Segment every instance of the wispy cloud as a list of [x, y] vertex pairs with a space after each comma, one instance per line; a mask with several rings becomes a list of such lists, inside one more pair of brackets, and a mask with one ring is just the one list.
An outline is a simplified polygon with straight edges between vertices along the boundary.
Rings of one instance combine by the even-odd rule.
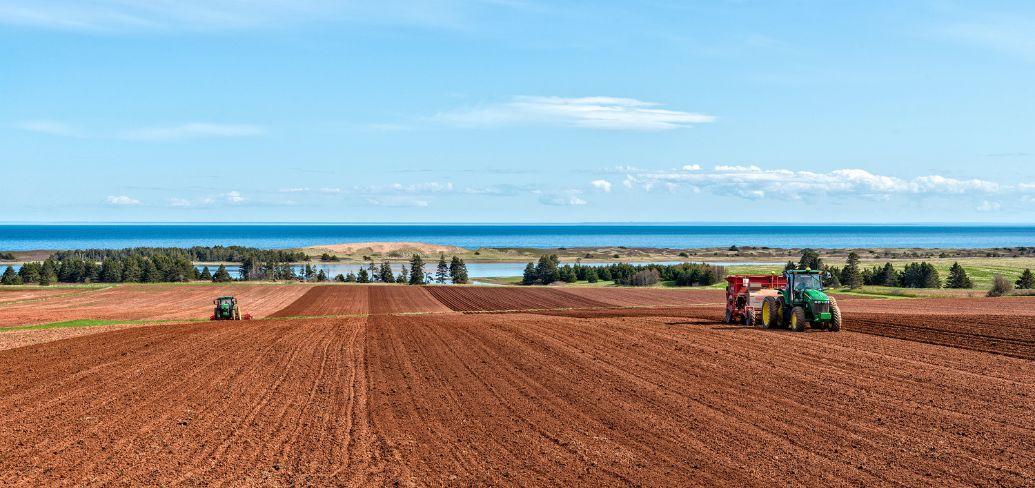
[[588, 202], [580, 197], [578, 191], [568, 190], [570, 191], [551, 193], [544, 193], [539, 196], [539, 201], [541, 204], [553, 206], [582, 206], [587, 204]]
[[234, 190], [221, 195], [228, 203], [236, 204], [244, 202], [247, 199], [238, 191]]
[[34, 120], [30, 121], [22, 121], [9, 125], [14, 129], [50, 135], [70, 137], [84, 137], [84, 134], [77, 128], [68, 124], [57, 121], [49, 120]]
[[504, 102], [440, 113], [430, 118], [434, 122], [464, 127], [491, 127], [511, 125], [545, 125], [616, 130], [660, 131], [678, 129], [715, 121], [716, 117], [704, 114], [665, 109], [659, 103], [642, 101], [630, 98], [600, 97], [567, 98], [559, 97], [518, 96]]
[[371, 197], [366, 199], [366, 201], [369, 205], [387, 207], [411, 207], [424, 208], [429, 206], [429, 202], [426, 200], [417, 198], [393, 196], [387, 196], [385, 197]]
[[597, 189], [606, 193], [611, 192], [613, 186], [611, 182], [607, 180], [603, 179], [598, 179], [590, 182], [591, 186]]
[[664, 190], [669, 191], [688, 190], [694, 192], [705, 190], [722, 195], [731, 195], [754, 200], [773, 197], [785, 200], [808, 200], [823, 197], [859, 197], [885, 201], [893, 196], [963, 196], [970, 195], [981, 196], [998, 195], [1026, 191], [1027, 184], [1007, 184], [981, 179], [961, 179], [937, 175], [930, 175], [908, 178], [877, 174], [861, 169], [840, 169], [827, 172], [801, 171], [782, 169], [767, 170], [755, 165], [718, 165], [709, 170], [682, 170], [652, 171], [644, 170], [627, 172], [622, 183], [627, 188], [648, 191]]
[[265, 129], [256, 125], [242, 124], [225, 124], [196, 122], [173, 126], [141, 128], [121, 132], [117, 137], [128, 140], [149, 141], [174, 141], [187, 139], [210, 138], [226, 138], [249, 137], [265, 134]]
[[138, 200], [125, 195], [120, 195], [118, 196], [108, 196], [106, 199], [107, 204], [117, 206], [132, 206], [139, 205], [142, 203]]

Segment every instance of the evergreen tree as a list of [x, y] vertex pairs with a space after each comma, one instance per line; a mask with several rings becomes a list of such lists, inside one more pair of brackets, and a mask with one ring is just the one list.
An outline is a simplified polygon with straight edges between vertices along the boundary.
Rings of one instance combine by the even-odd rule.
[[898, 282], [898, 277], [893, 265], [889, 262], [886, 262], [880, 273], [880, 281], [878, 284], [882, 286], [895, 286]]
[[788, 261], [785, 265], [784, 267], [784, 271], [792, 270], [797, 269], [797, 264], [792, 261]]
[[841, 271], [840, 283], [844, 286], [854, 289], [862, 286], [863, 282], [862, 276], [859, 267], [859, 263], [860, 259], [858, 254], [852, 251], [848, 256], [846, 265]]
[[42, 286], [47, 286], [51, 284], [52, 281], [50, 273], [42, 272], [39, 275], [38, 284]]
[[385, 260], [381, 264], [379, 272], [379, 278], [381, 282], [388, 283], [395, 283], [395, 278], [389, 261]]
[[595, 268], [591, 266], [587, 266], [585, 273], [585, 280], [590, 283], [595, 283], [599, 280], [597, 272]]
[[142, 268], [141, 281], [147, 283], [155, 283], [163, 281], [161, 274], [151, 259], [144, 259], [142, 263]]
[[122, 282], [129, 282], [133, 283], [140, 282], [142, 277], [142, 269], [139, 258], [135, 257], [131, 257], [127, 261], [124, 267], [123, 272]]
[[357, 283], [370, 283], [370, 275], [366, 268], [360, 268], [357, 278]]
[[12, 266], [8, 266], [0, 279], [0, 284], [5, 285], [15, 285], [22, 284], [21, 278], [14, 270]]
[[339, 274], [335, 276], [335, 281], [343, 283], [346, 282], [346, 278], [343, 274], [339, 273]]
[[396, 281], [400, 284], [405, 284], [409, 283], [409, 274], [407, 268], [405, 264], [403, 264], [397, 277]]
[[123, 281], [124, 265], [125, 264], [122, 259], [110, 258], [102, 261], [99, 277], [100, 281], [108, 283], [117, 283]]
[[315, 274], [315, 269], [307, 262], [304, 267], [304, 273], [303, 277], [305, 281], [311, 281]]
[[962, 266], [957, 261], [949, 268], [949, 275], [945, 284], [945, 288], [965, 289], [973, 288], [973, 283]]
[[[228, 282], [232, 281], [232, 277], [229, 273], [224, 264], [220, 264], [215, 274], [210, 278], [214, 282]], [[206, 272], [208, 269], [206, 266]]]
[[463, 259], [453, 255], [449, 267], [449, 272], [450, 278], [453, 284], [465, 284], [469, 281], [467, 268]]
[[[200, 280], [211, 281], [213, 281], [213, 276], [208, 266], [205, 266], [202, 271], [199, 277]], [[225, 265], [224, 268], [225, 270]]]
[[573, 283], [577, 281], [577, 277], [573, 267], [570, 265], [564, 265], [558, 269], [558, 279], [566, 283]]
[[350, 271], [345, 277], [345, 282], [352, 283], [356, 283], [358, 278], [357, 278], [356, 274]]
[[528, 263], [525, 268], [523, 273], [522, 282], [520, 282], [524, 285], [532, 285], [538, 280], [536, 268], [532, 263]]
[[807, 248], [802, 250], [802, 255], [799, 261], [798, 266], [799, 269], [805, 269], [818, 270], [822, 269], [822, 261], [817, 251]]
[[413, 254], [411, 260], [409, 284], [412, 285], [421, 285], [425, 283], [424, 264], [422, 257], [418, 254]]
[[1035, 288], [1035, 276], [1030, 269], [1026, 268], [1015, 283], [1017, 289], [1030, 289]]
[[323, 269], [320, 269], [317, 274], [315, 279], [319, 282], [326, 282], [328, 279], [327, 275]]
[[541, 256], [536, 267], [536, 277], [538, 282], [548, 285], [558, 280], [558, 275], [559, 259], [557, 255], [551, 255], [547, 256]]
[[371, 260], [367, 270], [368, 282], [378, 282], [380, 275], [378, 266]]
[[30, 284], [39, 282], [41, 265], [37, 262], [23, 264], [19, 271], [19, 276], [24, 284]]
[[435, 277], [435, 281], [440, 284], [446, 283], [449, 276], [449, 268], [445, 259], [444, 253], [440, 253], [440, 258], [436, 270]]

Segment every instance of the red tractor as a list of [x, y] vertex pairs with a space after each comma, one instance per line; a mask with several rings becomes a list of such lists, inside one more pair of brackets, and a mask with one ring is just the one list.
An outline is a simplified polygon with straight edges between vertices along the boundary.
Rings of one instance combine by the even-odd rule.
[[727, 277], [726, 298], [726, 306], [724, 323], [734, 324], [738, 323], [753, 326], [758, 322], [763, 302], [766, 297], [775, 297], [779, 296], [779, 290], [787, 286], [787, 281], [784, 275], [736, 275]]

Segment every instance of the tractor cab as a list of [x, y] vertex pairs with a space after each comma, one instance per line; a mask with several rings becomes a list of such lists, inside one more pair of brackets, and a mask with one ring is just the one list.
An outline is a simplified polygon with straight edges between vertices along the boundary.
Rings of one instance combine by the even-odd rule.
[[215, 306], [213, 315], [211, 316], [211, 320], [241, 320], [241, 317], [238, 305], [235, 297], [229, 296], [224, 296], [216, 298], [213, 302]]

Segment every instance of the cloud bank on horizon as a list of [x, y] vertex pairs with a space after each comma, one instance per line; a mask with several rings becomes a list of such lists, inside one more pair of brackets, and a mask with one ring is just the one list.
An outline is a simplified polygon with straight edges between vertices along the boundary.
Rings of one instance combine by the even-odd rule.
[[[11, 75], [0, 80], [7, 102], [0, 109], [0, 160], [16, 180], [47, 182], [46, 194], [18, 184], [0, 195], [0, 221], [128, 220], [371, 221], [815, 221], [876, 222], [1031, 222], [1035, 217], [1035, 96], [1035, 7], [998, 2], [918, 2], [906, 5], [829, 5], [794, 2], [717, 2], [702, 4], [604, 1], [589, 12], [578, 2], [456, 0], [363, 2], [321, 0], [249, 2], [247, 10], [237, 1], [8, 0], [0, 3], [0, 37], [24, 49], [0, 54]], [[804, 12], [831, 14], [816, 24]]]

